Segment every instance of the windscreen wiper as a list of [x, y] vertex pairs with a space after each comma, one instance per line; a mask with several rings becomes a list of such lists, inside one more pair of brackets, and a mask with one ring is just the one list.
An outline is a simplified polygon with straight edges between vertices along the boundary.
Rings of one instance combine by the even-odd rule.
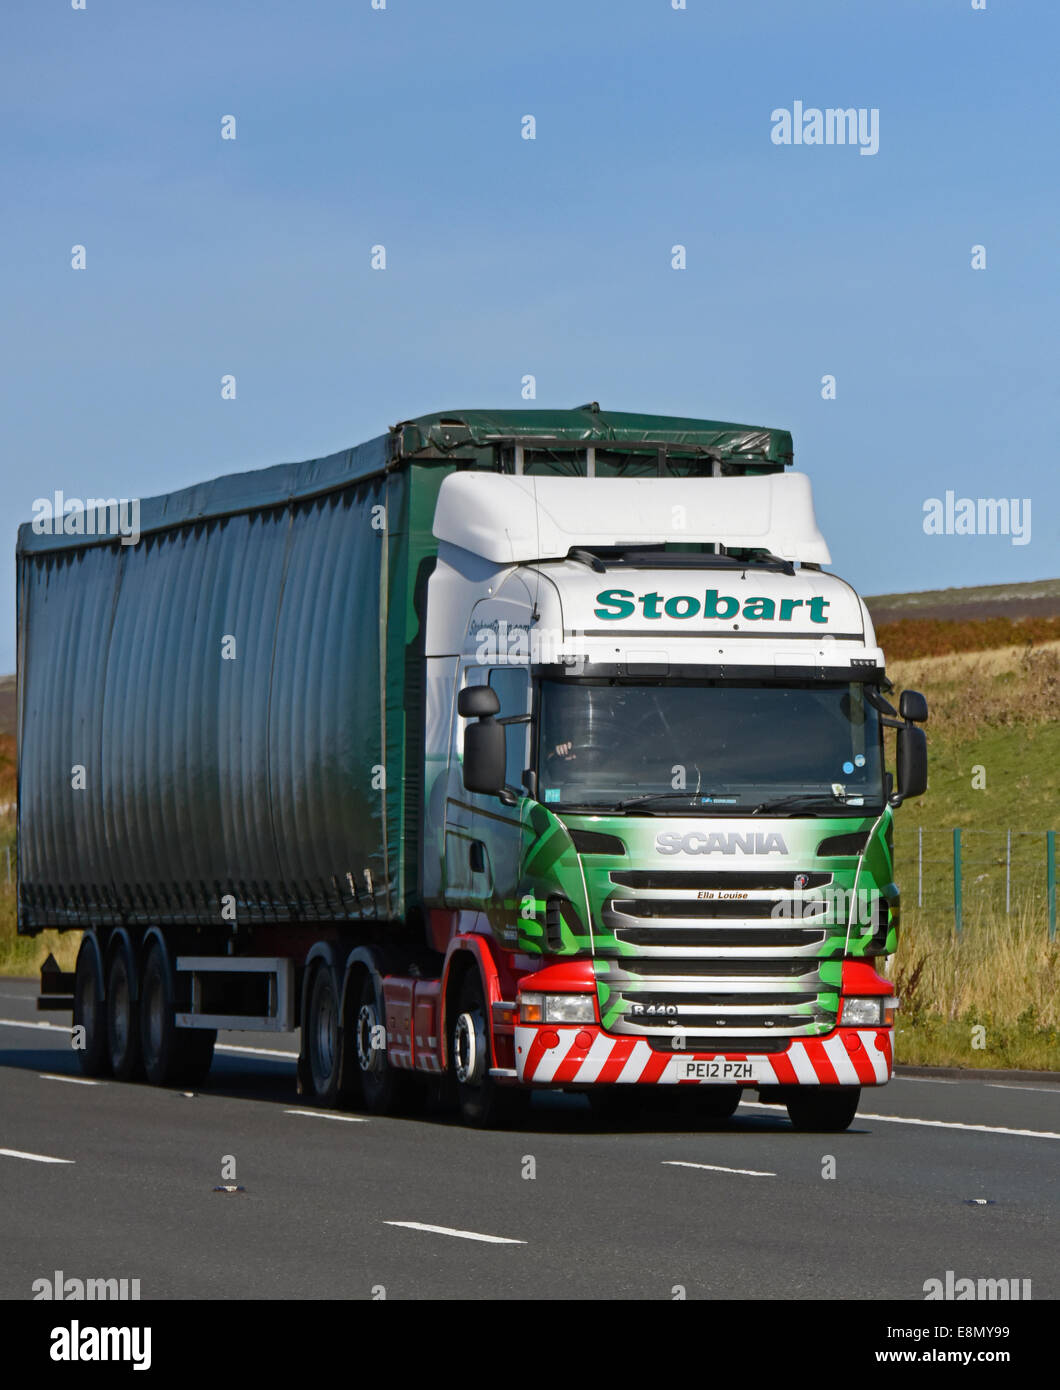
[[851, 804], [846, 796], [839, 797], [829, 793], [799, 793], [761, 802], [753, 808], [751, 814], [784, 809], [807, 809], [814, 806], [830, 808]]
[[680, 791], [667, 792], [648, 794], [623, 800], [617, 803], [614, 809], [620, 810], [675, 798], [684, 798], [692, 804], [709, 804], [716, 801], [726, 804], [735, 804], [736, 798], [729, 800], [710, 793]]

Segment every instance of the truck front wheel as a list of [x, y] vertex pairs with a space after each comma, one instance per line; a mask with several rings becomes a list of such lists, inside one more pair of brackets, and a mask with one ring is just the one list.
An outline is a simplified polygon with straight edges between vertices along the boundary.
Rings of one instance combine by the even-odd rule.
[[791, 1089], [785, 1094], [784, 1101], [793, 1127], [799, 1131], [828, 1133], [845, 1131], [854, 1119], [860, 1099], [861, 1087], [855, 1086], [830, 1089], [808, 1087]]
[[449, 1031], [448, 1063], [460, 1116], [467, 1125], [482, 1128], [494, 1128], [510, 1123], [521, 1093], [500, 1086], [490, 1075], [492, 1057], [485, 999], [476, 973], [469, 973], [461, 984]]

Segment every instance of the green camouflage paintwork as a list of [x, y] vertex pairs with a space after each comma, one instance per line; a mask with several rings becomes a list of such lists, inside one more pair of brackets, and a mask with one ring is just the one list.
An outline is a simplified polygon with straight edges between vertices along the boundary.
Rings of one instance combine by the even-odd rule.
[[[460, 897], [461, 904], [483, 912], [497, 946], [532, 956], [570, 958], [591, 954], [594, 959], [601, 1019], [612, 1030], [645, 982], [623, 966], [641, 954], [636, 946], [620, 940], [608, 923], [610, 903], [637, 891], [614, 885], [609, 874], [634, 869], [700, 869], [712, 871], [726, 865], [726, 855], [660, 857], [655, 844], [657, 834], [678, 822], [666, 817], [560, 815], [526, 796], [504, 815], [474, 816], [474, 834], [484, 842], [492, 873], [489, 891]], [[806, 1017], [805, 1036], [827, 1033], [835, 1026], [843, 957], [871, 958], [895, 952], [898, 932], [898, 891], [893, 879], [892, 812], [888, 807], [881, 818], [795, 818], [762, 822], [763, 830], [782, 832], [788, 851], [782, 862], [772, 855], [742, 855], [728, 866], [742, 871], [790, 869], [793, 885], [796, 872], [830, 872], [832, 891], [841, 893], [840, 908], [826, 924], [824, 938], [809, 955], [817, 957], [817, 971], [792, 980], [772, 976], [767, 983], [771, 994], [792, 994], [789, 1015]], [[570, 832], [581, 828], [617, 837], [626, 847], [626, 855], [589, 854], [578, 856]], [[818, 856], [817, 848], [826, 838], [872, 831], [863, 854]], [[679, 819], [683, 829], [692, 824], [711, 830], [746, 832], [747, 819]], [[879, 899], [885, 904], [877, 927], [852, 910]], [[545, 940], [548, 900], [556, 900], [559, 934], [550, 942]], [[517, 837], [519, 852], [506, 892], [497, 872], [512, 855]], [[806, 889], [807, 901], [822, 897], [823, 889]], [[762, 989], [760, 981], [749, 983], [749, 990]]]

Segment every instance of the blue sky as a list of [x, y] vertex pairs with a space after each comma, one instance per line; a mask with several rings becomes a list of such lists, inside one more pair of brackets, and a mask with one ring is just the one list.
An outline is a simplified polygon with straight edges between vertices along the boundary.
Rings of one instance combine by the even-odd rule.
[[[226, 472], [328, 453], [429, 409], [582, 404], [788, 426], [799, 466], [810, 474], [837, 570], [865, 593], [1051, 577], [1057, 574], [1058, 307], [1055, 64], [1060, 28], [1056, 3], [955, 0], [692, 0], [680, 12], [667, 0], [388, 0], [385, 12], [362, 0], [200, 2], [7, 0], [0, 20], [4, 190], [0, 364], [0, 542], [12, 557], [17, 526], [40, 496], [148, 496]], [[922, 505], [951, 488], [958, 496], [1031, 498], [1031, 544], [1016, 546], [1008, 536], [925, 536]], [[771, 143], [771, 112], [802, 106], [878, 108], [880, 151]], [[12, 563], [0, 567], [0, 672], [15, 668]], [[673, 244], [687, 246], [687, 270], [670, 269]], [[388, 269], [372, 271], [369, 250], [386, 245]], [[523, 375], [536, 376], [537, 402], [521, 400]], [[237, 139], [221, 141], [221, 117], [236, 116]], [[70, 269], [73, 245], [86, 246], [87, 269]], [[973, 245], [986, 246], [986, 269], [970, 269]], [[236, 400], [221, 400], [224, 374], [236, 376]], [[836, 399], [821, 399], [823, 375], [836, 376]], [[527, 113], [538, 123], [534, 142], [519, 134]]]

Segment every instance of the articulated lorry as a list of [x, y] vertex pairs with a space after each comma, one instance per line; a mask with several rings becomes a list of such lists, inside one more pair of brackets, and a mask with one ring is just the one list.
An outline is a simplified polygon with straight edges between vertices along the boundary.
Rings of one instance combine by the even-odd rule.
[[[712, 1122], [732, 1114], [744, 1093], [786, 1106], [797, 1128], [842, 1129], [853, 1119], [861, 1089], [890, 1079], [895, 1000], [884, 967], [896, 944], [900, 900], [893, 874], [892, 810], [926, 788], [925, 700], [906, 690], [896, 711], [866, 605], [846, 582], [823, 571], [830, 557], [787, 431], [703, 420], [602, 412], [595, 403], [569, 411], [459, 411], [409, 420], [361, 446], [320, 459], [227, 477], [140, 503], [137, 531], [116, 525], [117, 504], [100, 498], [85, 515], [23, 524], [18, 535], [18, 931], [80, 931], [75, 971], [44, 966], [39, 1007], [70, 1010], [82, 1070], [184, 1087], [205, 1077], [218, 1029], [301, 1031], [298, 1089], [319, 1103], [393, 1112], [430, 1086], [448, 1091], [469, 1124], [496, 1124], [536, 1087], [579, 1091], [604, 1101], [669, 1095]], [[885, 770], [884, 728], [896, 727], [894, 773]]]

